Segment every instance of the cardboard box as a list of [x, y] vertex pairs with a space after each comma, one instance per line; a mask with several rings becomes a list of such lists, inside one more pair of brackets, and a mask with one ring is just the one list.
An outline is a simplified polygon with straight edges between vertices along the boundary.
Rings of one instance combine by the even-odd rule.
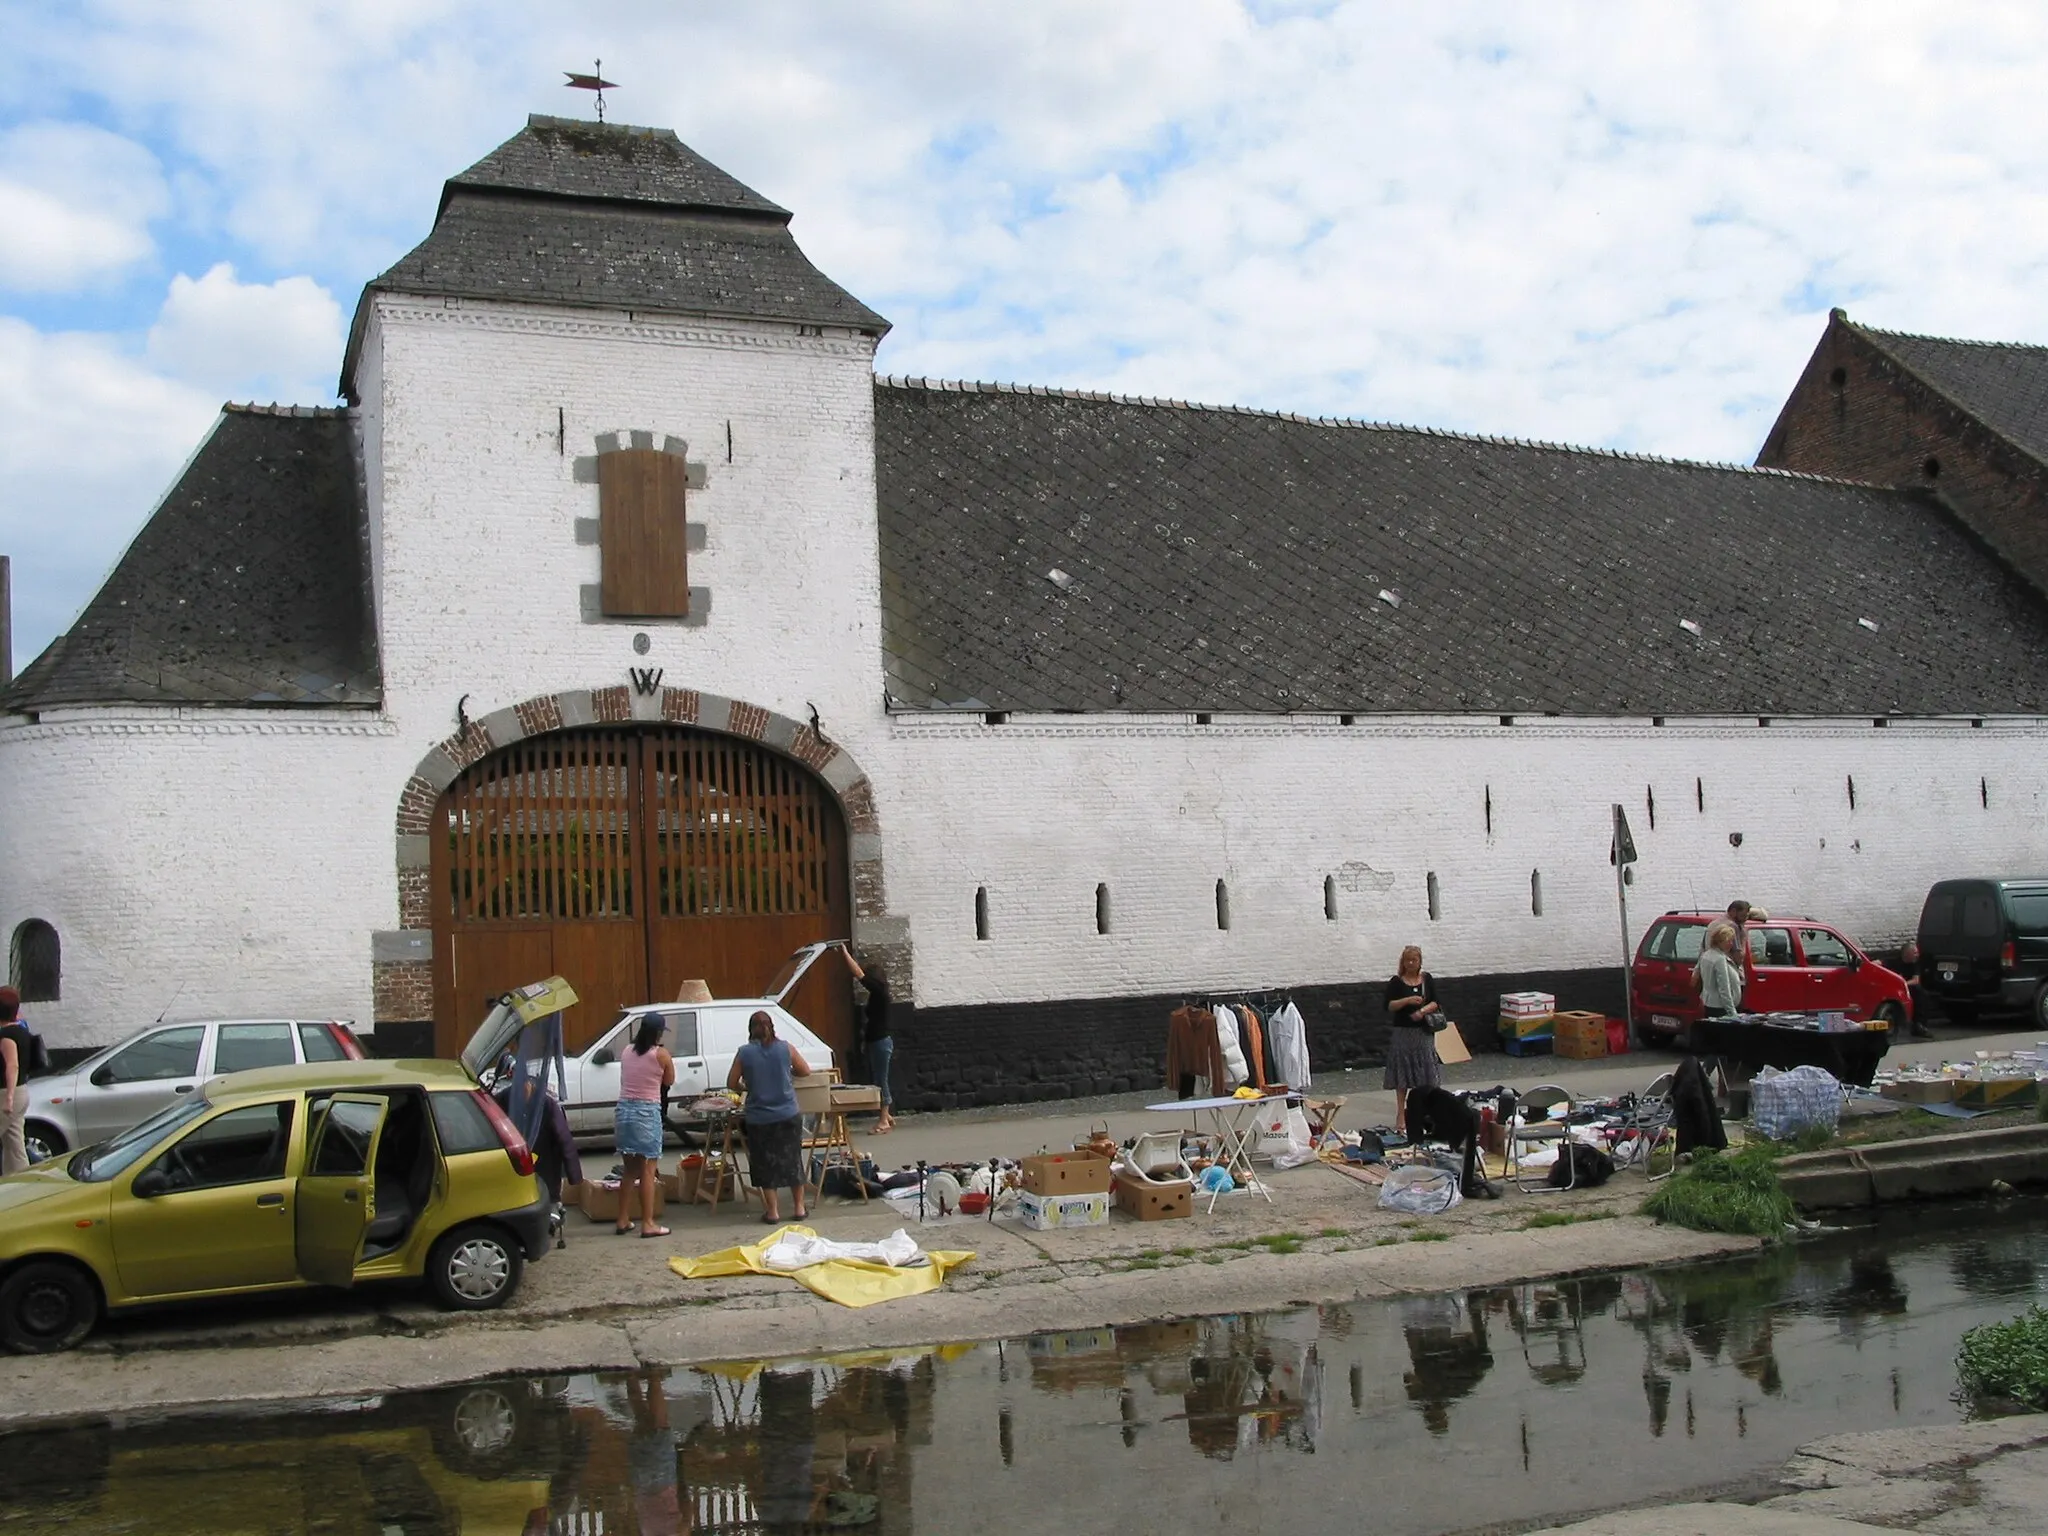
[[1021, 1163], [1021, 1185], [1026, 1193], [1043, 1196], [1078, 1194], [1107, 1194], [1111, 1185], [1111, 1161], [1084, 1149], [1068, 1152], [1050, 1153], [1024, 1158]]
[[1118, 1208], [1141, 1221], [1187, 1218], [1192, 1214], [1193, 1184], [1186, 1181], [1167, 1184], [1119, 1180], [1116, 1186], [1115, 1198]]
[[1516, 992], [1501, 995], [1499, 1012], [1504, 1017], [1541, 1017], [1551, 1015], [1555, 1010], [1555, 996], [1538, 992]]
[[[578, 1203], [588, 1219], [594, 1223], [617, 1222], [619, 1218], [622, 1187], [586, 1181], [574, 1187], [578, 1195]], [[666, 1202], [665, 1179], [657, 1180], [655, 1208], [658, 1217], [665, 1208]], [[637, 1208], [632, 1214], [637, 1217]]]
[[1522, 1038], [1536, 1035], [1549, 1036], [1552, 1032], [1552, 1014], [1546, 1013], [1539, 1015], [1502, 1015], [1499, 1020], [1499, 1033], [1506, 1038]]
[[[1045, 1230], [1099, 1226], [1109, 1222], [1110, 1197], [1106, 1189], [1097, 1193], [1038, 1194], [1027, 1190], [1019, 1193], [1017, 1207], [1022, 1224], [1034, 1230]], [[1097, 1160], [1103, 1162], [1105, 1179], [1108, 1165], [1106, 1160]]]
[[1472, 1058], [1471, 1053], [1457, 1027], [1453, 1026], [1432, 1033], [1432, 1043], [1440, 1063], [1447, 1065], [1469, 1062]]
[[1608, 1055], [1608, 1023], [1606, 1015], [1586, 1012], [1561, 1012], [1553, 1016], [1552, 1026], [1555, 1055], [1571, 1059], [1593, 1059]]
[[830, 1093], [830, 1103], [835, 1112], [845, 1112], [865, 1110], [878, 1110], [881, 1106], [881, 1095], [878, 1087], [871, 1085], [834, 1085]]
[[1956, 1082], [1954, 1103], [1960, 1108], [1979, 1110], [2001, 1110], [2033, 1106], [2038, 1100], [2038, 1083], [2032, 1076], [2005, 1076], [2001, 1077], [1963, 1077]]
[[809, 1078], [799, 1078], [794, 1081], [794, 1094], [800, 1115], [816, 1115], [830, 1112], [832, 1108], [833, 1085], [821, 1076], [815, 1074]]
[[1901, 1079], [1883, 1083], [1879, 1089], [1881, 1096], [1900, 1102], [1917, 1104], [1953, 1102], [1955, 1096], [1956, 1080], [1950, 1077]]

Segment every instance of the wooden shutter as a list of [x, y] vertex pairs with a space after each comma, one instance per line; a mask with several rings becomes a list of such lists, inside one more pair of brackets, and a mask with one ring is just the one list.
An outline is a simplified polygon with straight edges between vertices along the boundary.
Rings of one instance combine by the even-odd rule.
[[685, 499], [686, 463], [680, 455], [634, 448], [603, 454], [598, 459], [600, 497], [601, 605], [606, 616], [655, 618], [687, 616], [689, 609]]

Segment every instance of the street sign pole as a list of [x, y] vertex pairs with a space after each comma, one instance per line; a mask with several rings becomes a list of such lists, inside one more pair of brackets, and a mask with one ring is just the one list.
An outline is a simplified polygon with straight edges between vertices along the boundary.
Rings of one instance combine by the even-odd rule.
[[1627, 902], [1627, 871], [1637, 856], [1623, 807], [1616, 802], [1612, 807], [1612, 836], [1611, 857], [1616, 872], [1617, 894], [1621, 928], [1621, 948], [1625, 1013], [1632, 1046], [1635, 1039], [1632, 992], [1630, 974], [1632, 962]]

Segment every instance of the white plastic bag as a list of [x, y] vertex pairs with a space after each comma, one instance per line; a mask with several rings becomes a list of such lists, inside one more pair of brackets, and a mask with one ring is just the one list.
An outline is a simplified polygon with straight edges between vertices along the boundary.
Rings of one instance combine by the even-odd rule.
[[1432, 1215], [1445, 1213], [1463, 1201], [1458, 1176], [1442, 1168], [1425, 1165], [1407, 1165], [1393, 1169], [1382, 1186], [1379, 1207], [1416, 1215]]

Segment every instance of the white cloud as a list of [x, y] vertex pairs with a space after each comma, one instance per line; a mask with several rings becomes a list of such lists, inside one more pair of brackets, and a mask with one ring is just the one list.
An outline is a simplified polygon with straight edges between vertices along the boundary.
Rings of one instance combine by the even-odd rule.
[[5, 549], [13, 558], [16, 667], [26, 664], [81, 608], [207, 429], [219, 406], [214, 395], [158, 376], [100, 336], [43, 333], [22, 321], [0, 316], [0, 484], [6, 487]]
[[77, 123], [36, 122], [0, 133], [0, 287], [33, 292], [64, 292], [84, 288], [130, 267], [152, 254], [149, 223], [167, 210], [168, 194], [155, 157], [141, 145], [99, 128]]
[[306, 276], [291, 276], [268, 284], [239, 282], [232, 265], [222, 261], [195, 280], [182, 273], [173, 278], [165, 303], [147, 338], [147, 359], [167, 374], [228, 396], [313, 404], [332, 397], [344, 333], [340, 307], [329, 292]]

